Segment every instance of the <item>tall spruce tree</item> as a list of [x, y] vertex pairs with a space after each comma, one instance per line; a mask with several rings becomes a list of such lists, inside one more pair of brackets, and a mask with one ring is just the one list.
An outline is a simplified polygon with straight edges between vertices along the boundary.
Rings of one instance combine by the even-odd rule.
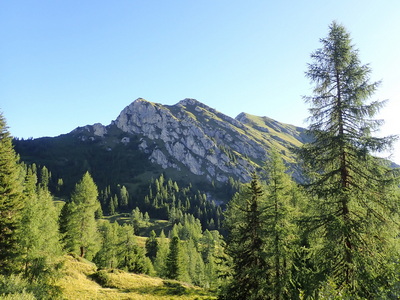
[[146, 252], [146, 256], [150, 258], [153, 263], [155, 259], [156, 258], [159, 246], [159, 244], [156, 238], [156, 234], [154, 230], [153, 229], [150, 233], [150, 235], [146, 240], [145, 244]]
[[304, 145], [298, 152], [310, 174], [310, 181], [307, 187], [312, 196], [311, 201], [312, 210], [308, 219], [310, 232], [320, 241], [315, 257], [325, 276], [342, 292], [357, 298], [375, 298], [394, 276], [390, 268], [393, 257], [398, 255], [399, 248], [393, 244], [398, 234], [398, 227], [393, 223], [394, 218], [393, 214], [398, 212], [395, 198], [397, 177], [382, 161], [371, 154], [390, 148], [395, 137], [376, 138], [371, 135], [378, 129], [382, 122], [373, 118], [383, 105], [383, 102], [369, 100], [378, 86], [378, 82], [370, 83], [370, 66], [360, 64], [358, 52], [352, 44], [349, 34], [343, 26], [334, 22], [330, 25], [328, 37], [321, 39], [322, 47], [311, 55], [312, 61], [305, 75], [315, 84], [313, 96], [305, 97], [306, 102], [311, 104], [309, 134], [314, 138], [312, 142]]
[[286, 173], [287, 169], [277, 151], [273, 150], [270, 154], [270, 158], [266, 165], [266, 170], [268, 179], [266, 187], [265, 208], [264, 212], [265, 222], [265, 230], [264, 237], [266, 245], [266, 254], [271, 267], [270, 272], [271, 284], [268, 290], [269, 294], [264, 295], [270, 299], [292, 299], [297, 292], [293, 288], [291, 272], [293, 264], [295, 250], [297, 246], [297, 231], [296, 220], [297, 214], [294, 204], [300, 202], [301, 194], [296, 190], [297, 188], [290, 176]]
[[7, 128], [5, 119], [0, 112], [0, 274], [7, 274], [18, 269], [18, 265], [14, 259], [19, 255], [18, 238], [18, 231], [21, 230], [21, 224], [23, 204], [23, 182], [22, 169], [18, 164], [17, 156], [12, 145], [12, 140]]
[[265, 220], [264, 215], [265, 203], [264, 192], [261, 187], [257, 176], [253, 175], [252, 181], [247, 185], [243, 187], [240, 193], [236, 194], [228, 204], [225, 214], [225, 224], [229, 233], [226, 248], [233, 261], [233, 273], [232, 280], [224, 295], [220, 295], [220, 299], [265, 299], [264, 297], [270, 284], [269, 272], [270, 268], [266, 259], [264, 238]]
[[89, 259], [94, 256], [99, 249], [99, 235], [95, 218], [95, 213], [98, 209], [100, 204], [97, 198], [98, 197], [98, 193], [96, 185], [88, 172], [86, 172], [83, 176], [81, 181], [77, 183], [71, 197], [71, 201], [65, 204], [61, 213], [61, 222], [60, 227], [61, 231], [64, 235], [65, 248], [70, 251], [75, 252], [82, 257], [87, 256]]
[[183, 258], [182, 248], [180, 239], [177, 235], [173, 235], [170, 241], [169, 247], [169, 251], [166, 258], [165, 267], [165, 272], [166, 278], [178, 280], [182, 279], [182, 277], [184, 273], [184, 266], [182, 262]]

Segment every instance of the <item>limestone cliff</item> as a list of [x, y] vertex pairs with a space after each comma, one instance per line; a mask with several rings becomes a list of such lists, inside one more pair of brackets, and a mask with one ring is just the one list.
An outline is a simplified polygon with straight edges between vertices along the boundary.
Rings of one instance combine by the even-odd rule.
[[[216, 180], [222, 182], [226, 182], [230, 176], [241, 181], [249, 181], [251, 172], [256, 168], [261, 167], [268, 156], [268, 150], [272, 147], [277, 148], [283, 155], [289, 163], [293, 161], [289, 148], [301, 145], [305, 138], [304, 129], [289, 125], [283, 124], [265, 117], [257, 117], [242, 113], [235, 119], [225, 115], [209, 107], [194, 99], [185, 99], [172, 106], [168, 106], [150, 102], [139, 98], [124, 109], [112, 124], [127, 134], [140, 137], [139, 150], [150, 154], [149, 159], [165, 169], [170, 168], [182, 171], [187, 170], [196, 175], [205, 176], [209, 181]], [[103, 133], [98, 124], [94, 132]]]

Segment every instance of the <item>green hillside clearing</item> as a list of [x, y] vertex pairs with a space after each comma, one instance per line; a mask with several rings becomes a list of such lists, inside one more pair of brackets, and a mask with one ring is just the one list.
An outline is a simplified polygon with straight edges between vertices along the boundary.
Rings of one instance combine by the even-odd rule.
[[106, 270], [98, 271], [95, 265], [81, 258], [67, 255], [65, 265], [65, 276], [59, 281], [59, 285], [63, 290], [63, 296], [67, 299], [116, 299], [120, 300], [127, 299], [144, 299], [148, 300], [157, 299], [188, 299], [217, 299], [211, 293], [197, 287], [176, 281], [168, 280], [164, 280], [160, 278], [151, 277], [144, 275], [129, 273], [119, 270]]

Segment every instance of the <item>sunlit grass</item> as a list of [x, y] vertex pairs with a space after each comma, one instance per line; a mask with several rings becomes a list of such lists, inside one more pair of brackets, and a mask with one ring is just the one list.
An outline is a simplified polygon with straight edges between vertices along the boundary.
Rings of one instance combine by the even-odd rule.
[[88, 297], [91, 295], [96, 296], [101, 288], [98, 284], [88, 278], [88, 275], [93, 274], [97, 269], [95, 265], [88, 262], [80, 258], [75, 258], [68, 255], [65, 262], [65, 276], [60, 280], [59, 284], [63, 290], [64, 294], [67, 299], [92, 299]]
[[[64, 299], [141, 299], [154, 300], [158, 299], [162, 300], [179, 299], [185, 300], [204, 299], [217, 299], [213, 295], [200, 288], [176, 281], [165, 280], [144, 275], [130, 273], [118, 270], [103, 271], [97, 272], [95, 265], [79, 257], [67, 256], [65, 264], [65, 272], [66, 276], [59, 281], [59, 285], [62, 286]], [[98, 280], [98, 273], [103, 280]]]

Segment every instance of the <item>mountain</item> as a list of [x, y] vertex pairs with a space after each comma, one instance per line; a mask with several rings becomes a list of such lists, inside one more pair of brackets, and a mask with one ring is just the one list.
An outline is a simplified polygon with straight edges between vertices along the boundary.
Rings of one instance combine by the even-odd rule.
[[107, 126], [98, 123], [77, 128], [70, 133], [51, 138], [43, 138], [31, 140], [15, 140], [15, 149], [24, 161], [47, 166], [54, 175], [67, 181], [71, 178], [71, 183], [86, 170], [90, 171], [98, 184], [131, 184], [131, 189], [162, 173], [177, 181], [207, 186], [211, 185], [223, 186], [229, 183], [230, 178], [236, 181], [245, 182], [249, 181], [252, 172], [261, 169], [271, 148], [277, 149], [296, 176], [295, 159], [291, 149], [302, 145], [308, 138], [303, 128], [281, 123], [267, 117], [259, 117], [244, 113], [239, 114], [235, 119], [221, 113], [194, 99], [185, 99], [171, 106], [154, 103], [139, 98], [122, 110], [118, 117]]

